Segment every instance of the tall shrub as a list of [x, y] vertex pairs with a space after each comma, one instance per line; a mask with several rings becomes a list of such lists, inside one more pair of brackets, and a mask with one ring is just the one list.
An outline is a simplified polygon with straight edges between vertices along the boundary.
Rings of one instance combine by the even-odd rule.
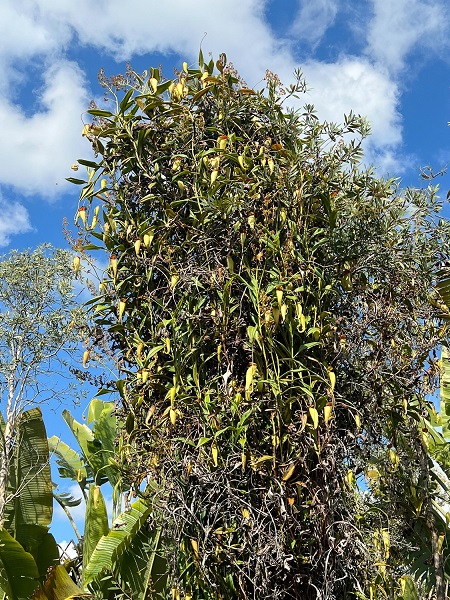
[[[365, 120], [350, 113], [341, 125], [320, 121], [310, 105], [296, 111], [287, 107], [306, 89], [300, 73], [295, 84], [284, 90], [277, 76], [267, 71], [264, 91], [249, 89], [223, 54], [215, 64], [200, 57], [198, 68], [183, 67], [171, 81], [158, 70], [101, 79], [111, 110], [89, 109], [94, 120], [82, 130], [97, 153], [98, 162], [79, 160], [88, 169], [88, 180], [72, 179], [83, 187], [77, 217], [94, 239], [87, 249], [101, 248], [109, 255], [109, 266], [92, 305], [98, 325], [106, 329], [122, 362], [122, 377], [118, 385], [126, 424], [118, 444], [123, 471], [134, 491], [155, 498], [154, 519], [163, 525], [173, 598], [311, 598], [382, 597], [391, 591], [402, 598], [421, 535], [421, 554], [431, 557], [437, 524], [432, 512], [427, 445], [428, 394], [435, 388], [437, 368], [433, 350], [440, 342], [442, 309], [435, 285], [436, 264], [448, 254], [448, 224], [439, 218], [440, 206], [434, 189], [399, 192], [396, 180], [384, 180], [362, 165], [362, 139], [369, 133]], [[436, 573], [430, 566], [429, 585]]]

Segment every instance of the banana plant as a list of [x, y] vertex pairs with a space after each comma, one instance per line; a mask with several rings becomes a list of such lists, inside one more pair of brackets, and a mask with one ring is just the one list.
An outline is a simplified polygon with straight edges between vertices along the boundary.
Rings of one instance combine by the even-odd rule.
[[117, 517], [108, 533], [100, 538], [86, 565], [83, 569], [83, 584], [102, 594], [104, 598], [117, 598], [117, 590], [128, 590], [133, 598], [144, 600], [152, 598], [163, 597], [167, 582], [166, 572], [167, 566], [160, 553], [161, 539], [161, 529], [157, 527], [150, 530], [147, 526], [152, 507], [140, 498], [125, 511]]
[[[152, 507], [140, 498], [119, 514], [124, 488], [118, 471], [114, 466], [114, 443], [118, 424], [114, 411], [114, 403], [94, 398], [88, 408], [87, 425], [77, 422], [68, 411], [63, 411], [63, 417], [75, 437], [79, 448], [78, 453], [55, 436], [49, 439], [49, 446], [56, 456], [60, 476], [77, 482], [86, 502], [81, 579], [83, 588], [92, 590], [106, 598], [118, 598], [117, 591], [127, 589], [132, 597], [141, 600], [157, 597], [156, 593], [163, 593], [166, 585], [166, 563], [159, 555], [161, 532], [158, 528], [151, 529], [147, 526]], [[106, 504], [100, 487], [107, 482], [113, 487], [113, 507], [112, 524], [110, 527]]]
[[[74, 584], [69, 595], [67, 585], [69, 576], [63, 567], [58, 567], [59, 554], [56, 542], [49, 530], [52, 517], [53, 495], [53, 485], [51, 479], [49, 459], [49, 450], [44, 422], [40, 408], [34, 408], [22, 413], [17, 421], [15, 435], [17, 442], [13, 448], [13, 453], [8, 464], [7, 498], [4, 527], [0, 529], [0, 589], [8, 600], [30, 599], [35, 591], [43, 599], [65, 600], [83, 591]], [[51, 582], [47, 576], [48, 571], [54, 572], [55, 566], [58, 570], [57, 582], [53, 574]], [[45, 590], [53, 589], [52, 595], [46, 594]], [[0, 426], [3, 430], [4, 422], [0, 417]]]

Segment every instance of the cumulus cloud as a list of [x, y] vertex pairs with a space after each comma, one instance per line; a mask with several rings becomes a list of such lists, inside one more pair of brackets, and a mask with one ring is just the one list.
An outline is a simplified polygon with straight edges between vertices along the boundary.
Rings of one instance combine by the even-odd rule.
[[71, 34], [68, 24], [60, 20], [54, 20], [49, 24], [45, 10], [37, 0], [30, 1], [20, 0], [7, 0], [1, 5], [0, 34], [0, 55], [4, 61], [24, 59], [52, 52], [59, 52], [70, 38]]
[[405, 65], [405, 60], [410, 52], [419, 47], [431, 49], [440, 52], [448, 50], [448, 42], [447, 35], [450, 12], [447, 4], [442, 0], [397, 0], [391, 3], [384, 0], [373, 0], [373, 17], [368, 24], [367, 41], [367, 55], [392, 73], [400, 71]]
[[61, 540], [63, 541], [58, 542], [60, 555], [63, 560], [69, 560], [77, 557], [78, 553], [73, 541]]
[[[82, 44], [96, 47], [121, 59], [129, 59], [134, 55], [156, 51], [177, 53], [188, 60], [195, 60], [204, 32], [208, 34], [202, 45], [216, 56], [223, 50], [235, 64], [250, 86], [258, 86], [266, 68], [278, 73], [284, 82], [290, 82], [294, 71], [298, 64], [288, 41], [275, 37], [264, 17], [264, 1], [252, 0], [240, 4], [237, 16], [235, 0], [224, 0], [211, 9], [209, 0], [198, 0], [190, 5], [188, 11], [180, 0], [169, 0], [159, 5], [130, 0], [128, 7], [130, 14], [139, 14], [139, 19], [124, 19], [119, 0], [111, 0], [106, 5], [92, 4], [87, 0], [80, 0], [76, 5], [68, 3], [56, 3], [51, 0], [40, 0], [39, 5], [49, 24], [56, 21], [62, 31], [61, 23], [70, 23]], [[303, 65], [307, 81], [314, 90], [312, 97], [322, 118], [338, 121], [352, 109], [368, 117], [373, 129], [372, 144], [391, 145], [401, 142], [401, 130], [398, 109], [399, 94], [396, 84], [379, 68], [375, 68], [369, 59], [344, 58], [334, 63], [310, 61]], [[334, 21], [339, 5], [337, 0], [319, 0], [313, 4], [304, 0], [299, 0], [299, 9], [293, 27], [298, 32], [316, 31], [314, 35], [321, 36]]]
[[[50, 198], [60, 193], [70, 165], [77, 156], [86, 156], [86, 143], [80, 138], [81, 116], [88, 103], [87, 85], [77, 64], [64, 59], [66, 46], [70, 52], [70, 44], [82, 45], [108, 53], [119, 60], [131, 60], [133, 56], [152, 52], [177, 53], [190, 62], [195, 60], [206, 31], [207, 37], [203, 44], [206, 57], [211, 50], [215, 56], [224, 51], [236, 62], [252, 85], [260, 81], [266, 68], [273, 63], [272, 68], [293, 63], [286, 44], [273, 36], [264, 18], [264, 3], [259, 0], [248, 0], [240, 5], [237, 19], [235, 0], [224, 0], [212, 9], [209, 0], [198, 0], [187, 8], [184, 2], [172, 0], [157, 4], [131, 0], [127, 6], [127, 12], [140, 18], [124, 18], [123, 4], [116, 0], [101, 4], [83, 0], [75, 4], [40, 0], [4, 1], [0, 7], [0, 20], [8, 42], [0, 46], [0, 66], [13, 65], [10, 71], [4, 70], [4, 82], [0, 86], [0, 124], [3, 142], [0, 146], [0, 184], [10, 184], [24, 194], [37, 193]], [[14, 83], [20, 82], [22, 91], [27, 82], [26, 75], [35, 57], [46, 65], [43, 88], [37, 93], [35, 106], [25, 112], [14, 100]]]
[[123, 4], [120, 0], [111, 0], [107, 3], [93, 3], [88, 0], [81, 0], [77, 3], [63, 3], [50, 0], [39, 0], [39, 5], [49, 21], [70, 23], [82, 44], [105, 50], [120, 60], [129, 60], [131, 56], [157, 51], [164, 53], [177, 52], [187, 60], [196, 58], [202, 39], [206, 36], [202, 46], [217, 55], [221, 52], [226, 52], [234, 60], [259, 71], [266, 68], [268, 55], [284, 54], [288, 58], [286, 43], [272, 35], [270, 28], [264, 19], [264, 3], [260, 0], [247, 0], [238, 4], [233, 0], [223, 0], [212, 7], [210, 0], [197, 0], [189, 5], [179, 0], [168, 0], [158, 3], [144, 3], [140, 0], [128, 0], [126, 14], [138, 16], [124, 19]]
[[309, 0], [299, 0], [299, 9], [292, 25], [290, 33], [296, 36], [300, 39], [315, 45], [320, 41], [330, 26], [334, 23], [339, 7], [339, 2], [336, 0], [315, 0], [313, 3]]
[[[210, 0], [197, 0], [188, 6], [182, 0], [168, 0], [158, 3], [129, 0], [126, 11], [133, 18], [125, 18], [120, 0], [92, 4], [89, 0], [79, 0], [76, 4], [51, 0], [5, 0], [0, 7], [0, 27], [5, 35], [0, 38], [0, 65], [14, 65], [14, 71], [6, 71], [6, 78], [0, 86], [0, 124], [3, 142], [0, 146], [0, 184], [9, 184], [25, 194], [37, 193], [50, 198], [59, 194], [70, 165], [77, 157], [86, 155], [87, 146], [80, 136], [81, 116], [89, 101], [86, 81], [77, 63], [67, 60], [71, 45], [83, 45], [87, 48], [107, 53], [119, 60], [132, 60], [133, 56], [156, 52], [173, 53], [190, 62], [195, 62], [201, 41], [206, 57], [210, 50], [215, 57], [223, 50], [235, 64], [249, 85], [259, 87], [266, 69], [276, 72], [286, 84], [292, 80], [295, 67], [301, 66], [313, 91], [309, 98], [317, 107], [320, 117], [339, 122], [349, 110], [368, 116], [373, 128], [372, 146], [391, 149], [402, 141], [398, 86], [393, 73], [415, 41], [438, 31], [436, 7], [441, 0], [423, 2], [423, 15], [418, 14], [419, 0], [399, 0], [395, 4], [374, 0], [374, 16], [369, 24], [367, 57], [342, 57], [332, 64], [309, 59], [299, 65], [293, 51], [293, 38], [275, 36], [265, 18], [266, 1], [248, 0], [237, 5], [235, 0], [223, 0], [211, 9]], [[314, 3], [298, 0], [298, 9], [291, 31], [314, 45], [335, 21], [340, 0], [318, 0]], [[22, 89], [31, 64], [37, 56], [45, 66], [43, 87], [37, 91], [35, 106], [27, 113], [14, 100], [13, 76], [22, 76]], [[425, 33], [418, 32], [425, 23]]]
[[401, 116], [398, 111], [399, 91], [397, 84], [383, 71], [379, 69], [367, 60], [354, 58], [344, 58], [334, 63], [326, 63], [315, 61], [310, 61], [304, 65], [304, 73], [311, 90], [308, 95], [311, 103], [315, 105], [321, 117], [334, 122], [341, 122], [344, 114], [355, 113], [367, 117], [372, 127], [371, 143], [380, 146], [393, 146], [401, 143]]
[[34, 111], [29, 117], [19, 105], [11, 103], [7, 96], [0, 97], [0, 127], [3, 141], [0, 145], [0, 183], [11, 185], [24, 194], [39, 193], [48, 197], [55, 196], [62, 190], [54, 184], [64, 185], [64, 178], [70, 175], [70, 166], [78, 156], [87, 153], [81, 137], [82, 122], [81, 117], [87, 106], [88, 100], [83, 74], [75, 63], [67, 61], [56, 61], [45, 71], [42, 89], [38, 91]]
[[2, 198], [0, 198], [0, 246], [2, 247], [6, 246], [10, 243], [12, 236], [26, 233], [32, 231], [32, 227], [30, 221], [28, 211], [23, 205], [18, 202], [8, 202]]

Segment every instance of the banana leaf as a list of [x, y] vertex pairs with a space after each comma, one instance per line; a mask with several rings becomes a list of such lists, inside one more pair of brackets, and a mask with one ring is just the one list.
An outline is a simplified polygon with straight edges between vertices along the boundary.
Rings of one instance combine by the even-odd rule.
[[103, 441], [95, 437], [93, 431], [87, 426], [76, 421], [68, 410], [64, 410], [62, 415], [72, 432], [78, 444], [87, 463], [89, 464], [93, 471], [96, 485], [101, 485], [109, 480], [103, 472], [103, 470], [108, 464], [109, 453], [105, 453], [103, 447]]
[[450, 357], [448, 348], [443, 345], [441, 353], [441, 364], [440, 387], [440, 409], [442, 424], [442, 434], [446, 441], [450, 441]]
[[49, 449], [57, 458], [58, 471], [62, 478], [69, 478], [78, 482], [81, 488], [84, 489], [88, 475], [85, 462], [78, 452], [74, 450], [56, 436], [53, 436], [48, 439]]
[[116, 566], [120, 561], [126, 550], [130, 548], [137, 533], [144, 525], [151, 511], [151, 507], [146, 504], [143, 500], [139, 499], [133, 504], [129, 510], [122, 513], [118, 517], [114, 522], [112, 528], [108, 534], [100, 539], [90, 558], [89, 562], [83, 572], [83, 583], [85, 586], [100, 576], [105, 572], [113, 573]]
[[401, 596], [403, 600], [419, 600], [419, 596], [417, 590], [415, 582], [412, 577], [406, 575], [401, 577], [402, 596]]
[[62, 565], [58, 565], [51, 570], [43, 587], [36, 591], [31, 600], [74, 600], [92, 598], [91, 594], [86, 593], [74, 583], [65, 569]]
[[450, 269], [447, 267], [443, 267], [437, 274], [437, 279], [436, 288], [440, 295], [443, 302], [441, 305], [442, 315], [443, 320], [448, 321], [450, 318], [450, 312], [449, 314], [450, 306]]
[[35, 561], [32, 555], [24, 550], [20, 543], [13, 538], [4, 528], [0, 528], [0, 589], [5, 593], [9, 600], [28, 600], [39, 585], [39, 572]]
[[125, 552], [120, 562], [120, 566], [116, 569], [116, 573], [122, 586], [130, 590], [132, 597], [138, 600], [146, 600], [155, 596], [152, 594], [163, 594], [167, 583], [167, 564], [161, 553], [161, 528], [150, 530], [144, 525], [137, 533], [129, 547]]
[[41, 580], [44, 579], [49, 569], [60, 563], [60, 555], [58, 546], [54, 537], [49, 531], [40, 540], [39, 545], [33, 553]]
[[[100, 406], [97, 404], [95, 415], [96, 419], [93, 429], [95, 438], [101, 442], [102, 446], [102, 459], [103, 471], [106, 475], [110, 484], [115, 487], [119, 480], [120, 476], [114, 468], [109, 465], [108, 459], [114, 456], [115, 452], [114, 444], [117, 432], [117, 419], [114, 414], [115, 404], [112, 402], [102, 402], [103, 408], [99, 411]], [[101, 402], [94, 399], [95, 402]]]
[[102, 412], [107, 404], [114, 404], [112, 403], [103, 401], [98, 398], [94, 398], [90, 403], [88, 409], [87, 424], [89, 425], [99, 419]]
[[53, 486], [51, 479], [49, 460], [49, 452], [45, 427], [40, 408], [34, 408], [23, 413], [18, 420], [15, 434], [17, 438], [17, 442], [14, 446], [9, 466], [7, 494], [12, 496], [12, 500], [7, 504], [5, 514], [5, 527], [21, 546], [34, 557], [40, 575], [44, 577], [47, 569], [59, 561], [59, 552], [54, 538], [47, 530], [51, 522], [53, 502]]
[[80, 505], [82, 501], [82, 498], [76, 498], [68, 492], [62, 492], [60, 493], [54, 492], [54, 497], [57, 502], [63, 507], [72, 508]]
[[45, 427], [40, 408], [34, 408], [23, 413], [19, 423], [19, 442], [16, 449], [17, 455], [17, 480], [20, 490], [16, 500], [15, 513], [16, 530], [21, 524], [38, 525], [44, 527], [49, 526], [52, 520], [53, 492], [49, 460], [49, 451]]
[[108, 517], [105, 502], [99, 486], [91, 485], [89, 488], [89, 494], [86, 506], [85, 525], [83, 551], [83, 572], [86, 570], [92, 554], [101, 538], [109, 533]]

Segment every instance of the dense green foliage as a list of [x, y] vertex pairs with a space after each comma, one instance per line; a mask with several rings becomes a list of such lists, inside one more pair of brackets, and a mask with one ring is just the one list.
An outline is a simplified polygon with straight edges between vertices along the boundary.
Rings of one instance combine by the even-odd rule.
[[121, 362], [120, 396], [124, 427], [118, 440], [117, 459], [132, 490], [153, 502], [153, 526], [161, 527], [172, 598], [414, 598], [419, 592], [411, 576], [423, 575], [423, 593], [442, 587], [443, 567], [438, 544], [443, 542], [442, 525], [432, 507], [434, 488], [428, 451], [432, 428], [427, 397], [436, 388], [438, 367], [435, 351], [446, 331], [442, 329], [442, 299], [436, 287], [436, 265], [449, 254], [448, 224], [439, 217], [440, 206], [434, 189], [399, 192], [393, 180], [385, 181], [361, 165], [361, 141], [369, 131], [363, 119], [349, 114], [342, 126], [319, 122], [311, 106], [294, 113], [284, 103], [304, 90], [302, 78], [286, 92], [275, 75], [267, 72], [265, 92], [249, 90], [223, 55], [215, 65], [200, 58], [198, 69], [183, 68], [171, 82], [156, 69], [102, 80], [112, 110], [90, 109], [94, 121], [83, 129], [99, 158], [98, 162], [79, 160], [88, 170], [88, 180], [72, 179], [82, 187], [78, 221], [93, 239], [85, 249], [103, 248], [111, 259], [98, 295], [91, 303], [95, 323], [105, 330]]

